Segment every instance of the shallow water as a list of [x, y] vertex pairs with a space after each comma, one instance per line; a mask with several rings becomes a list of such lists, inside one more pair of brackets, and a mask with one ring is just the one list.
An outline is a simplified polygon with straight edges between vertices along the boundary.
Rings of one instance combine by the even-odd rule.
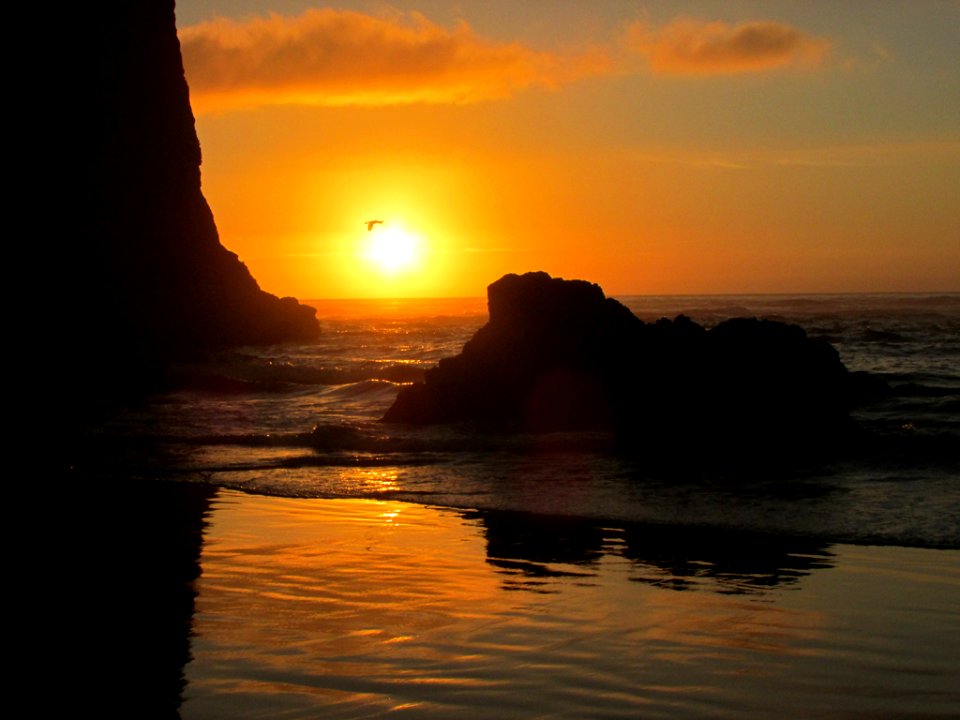
[[[580, 433], [517, 438], [480, 433], [469, 427], [411, 428], [379, 423], [403, 384], [417, 380], [442, 357], [454, 355], [487, 317], [482, 299], [317, 301], [323, 334], [314, 342], [227, 352], [185, 369], [185, 388], [118, 415], [83, 442], [92, 447], [97, 473], [109, 457], [118, 476], [164, 476], [278, 496], [397, 499], [466, 509], [517, 510], [619, 521], [735, 528], [814, 537], [824, 541], [960, 548], [960, 353], [960, 294], [946, 295], [873, 295], [630, 297], [622, 300], [645, 321], [685, 313], [708, 327], [736, 314], [776, 318], [798, 323], [811, 335], [832, 341], [850, 370], [866, 370], [883, 376], [895, 391], [888, 399], [856, 412], [857, 421], [895, 447], [924, 442], [908, 454], [828, 463], [805, 460], [802, 448], [794, 462], [747, 476], [648, 467], [640, 456], [624, 457], [608, 452], [609, 438]], [[742, 451], [750, 454], [751, 438], [744, 437]]]
[[192, 631], [192, 654], [181, 713], [183, 718], [554, 717], [717, 717], [946, 718], [960, 715], [960, 650], [960, 551], [834, 545], [783, 537], [689, 531], [661, 526], [599, 524], [510, 513], [453, 511], [394, 501], [268, 498], [220, 490], [208, 517]]
[[[736, 314], [783, 318], [833, 342], [849, 368], [880, 373], [895, 390], [890, 398], [856, 415], [865, 428], [898, 444], [920, 440], [938, 452], [810, 462], [744, 474], [702, 466], [696, 473], [644, 466], [643, 456], [611, 453], [605, 437], [587, 433], [510, 437], [477, 432], [469, 427], [407, 428], [378, 423], [403, 383], [415, 381], [440, 358], [454, 354], [486, 319], [483, 300], [317, 302], [324, 332], [316, 342], [230, 351], [183, 368], [183, 388], [127, 409], [76, 437], [65, 484], [64, 517], [78, 527], [53, 557], [78, 553], [77, 577], [50, 596], [67, 627], [82, 627], [72, 668], [89, 667], [96, 679], [80, 683], [94, 704], [124, 706], [123, 686], [147, 715], [165, 706], [185, 718], [547, 717], [886, 718], [960, 717], [960, 521], [960, 294], [945, 296], [878, 296], [626, 298], [627, 304], [646, 321], [683, 312], [708, 326]], [[88, 648], [113, 648], [108, 666], [89, 663]]]

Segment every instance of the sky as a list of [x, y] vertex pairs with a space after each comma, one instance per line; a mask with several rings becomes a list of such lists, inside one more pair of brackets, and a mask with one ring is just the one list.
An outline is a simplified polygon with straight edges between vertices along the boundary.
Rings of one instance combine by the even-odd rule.
[[224, 244], [244, 260], [265, 291], [302, 298], [483, 296], [487, 285], [506, 273], [536, 270], [598, 282], [608, 294], [960, 292], [960, 1], [751, 0], [646, 2], [621, 0], [345, 1], [332, 6], [296, 0], [178, 0], [178, 30], [203, 154], [202, 181]]

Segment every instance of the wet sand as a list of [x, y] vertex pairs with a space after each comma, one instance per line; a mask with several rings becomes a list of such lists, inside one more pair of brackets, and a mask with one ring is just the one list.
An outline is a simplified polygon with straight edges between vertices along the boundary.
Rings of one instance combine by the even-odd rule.
[[835, 545], [788, 538], [655, 527], [604, 527], [590, 523], [517, 514], [462, 512], [398, 502], [272, 498], [220, 490], [202, 513], [205, 520], [194, 606], [188, 624], [190, 659], [182, 669], [185, 682], [178, 711], [183, 718], [339, 718], [720, 717], [943, 718], [960, 716], [960, 551]]

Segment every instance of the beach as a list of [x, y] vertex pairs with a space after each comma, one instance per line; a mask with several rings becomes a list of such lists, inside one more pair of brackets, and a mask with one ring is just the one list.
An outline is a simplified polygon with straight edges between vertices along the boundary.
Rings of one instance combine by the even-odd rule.
[[497, 537], [497, 519], [401, 502], [272, 498], [221, 490], [212, 498], [203, 535], [181, 713], [183, 718], [328, 717], [723, 717], [956, 718], [960, 696], [954, 682], [960, 666], [956, 642], [960, 628], [960, 551], [816, 544], [782, 538], [720, 538], [735, 553], [723, 554], [715, 536], [689, 537], [683, 554], [659, 542], [671, 528], [603, 527], [531, 519], [533, 530], [553, 529], [554, 537], [528, 536], [512, 517], [512, 537]]
[[960, 716], [955, 679], [960, 672], [960, 494], [957, 490], [958, 297], [954, 296], [873, 296], [632, 298], [629, 307], [644, 318], [687, 314], [709, 325], [735, 315], [785, 318], [834, 343], [847, 367], [881, 376], [894, 390], [889, 398], [855, 413], [858, 424], [890, 442], [891, 452], [749, 468], [648, 464], [642, 454], [614, 452], [597, 433], [496, 434], [461, 425], [417, 428], [379, 422], [400, 389], [459, 348], [485, 320], [479, 300], [321, 302], [324, 332], [317, 341], [223, 352], [181, 369], [181, 387], [119, 410], [72, 438], [53, 494], [58, 534], [42, 569], [54, 586], [42, 596], [51, 639], [38, 647], [56, 647], [57, 683], [75, 688], [56, 697], [99, 709], [101, 716], [208, 718], [530, 717], [943, 718]]

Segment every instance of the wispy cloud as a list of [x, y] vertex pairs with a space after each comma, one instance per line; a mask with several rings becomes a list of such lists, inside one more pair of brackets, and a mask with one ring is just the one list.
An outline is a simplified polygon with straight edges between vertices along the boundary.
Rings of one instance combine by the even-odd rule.
[[607, 72], [612, 61], [600, 51], [571, 57], [536, 51], [521, 44], [496, 42], [478, 36], [465, 22], [448, 29], [417, 13], [384, 17], [331, 9], [312, 9], [297, 17], [272, 16], [241, 21], [220, 18], [182, 29], [179, 35], [195, 108], [200, 110], [287, 103], [322, 105], [378, 105], [420, 102], [461, 103], [504, 97], [529, 86], [555, 86], [591, 74]]
[[652, 72], [660, 74], [711, 75], [757, 72], [786, 67], [814, 67], [822, 62], [830, 46], [829, 41], [808, 35], [791, 26], [771, 21], [754, 21], [732, 25], [722, 22], [708, 22], [692, 19], [678, 19], [660, 28], [653, 28], [642, 22], [633, 23], [627, 28], [627, 48], [646, 57]]
[[722, 150], [639, 148], [631, 152], [630, 159], [636, 163], [682, 165], [699, 168], [727, 170], [744, 170], [777, 167], [810, 167], [823, 168], [888, 166], [943, 161], [954, 161], [960, 157], [960, 139], [943, 139], [926, 141], [893, 141], [877, 143], [814, 146], [802, 148], [777, 148], [740, 150]]
[[[790, 66], [815, 67], [822, 62], [830, 43], [775, 21], [754, 21], [734, 25], [681, 18], [658, 28], [639, 22], [628, 25], [624, 34], [604, 45], [561, 52], [539, 51], [518, 42], [501, 42], [479, 36], [464, 21], [448, 29], [417, 13], [395, 13], [381, 16], [326, 8], [309, 10], [295, 17], [277, 15], [241, 20], [220, 18], [180, 29], [179, 35], [194, 108], [200, 112], [279, 104], [300, 104], [329, 106], [422, 103], [467, 103], [507, 97], [530, 87], [558, 87], [586, 77], [647, 72], [667, 74], [724, 74], [754, 72]], [[647, 61], [640, 66], [635, 62], [638, 55]]]

